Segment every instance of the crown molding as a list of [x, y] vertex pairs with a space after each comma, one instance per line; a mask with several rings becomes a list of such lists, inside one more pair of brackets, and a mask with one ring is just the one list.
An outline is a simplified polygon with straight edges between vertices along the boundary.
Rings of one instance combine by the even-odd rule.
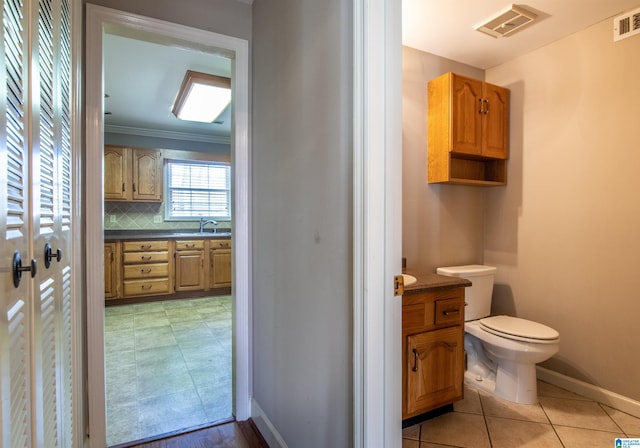
[[179, 140], [221, 144], [230, 144], [230, 137], [225, 136], [207, 135], [196, 134], [181, 132], [161, 130], [111, 125], [104, 125], [104, 133], [109, 133], [131, 135]]

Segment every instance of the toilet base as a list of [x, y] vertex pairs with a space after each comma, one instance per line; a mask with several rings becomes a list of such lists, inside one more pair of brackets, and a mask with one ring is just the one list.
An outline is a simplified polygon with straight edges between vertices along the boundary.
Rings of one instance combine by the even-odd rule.
[[538, 402], [537, 391], [537, 381], [535, 365], [521, 364], [502, 360], [495, 373], [483, 374], [477, 371], [466, 370], [464, 375], [465, 383], [505, 400], [521, 404], [535, 404]]

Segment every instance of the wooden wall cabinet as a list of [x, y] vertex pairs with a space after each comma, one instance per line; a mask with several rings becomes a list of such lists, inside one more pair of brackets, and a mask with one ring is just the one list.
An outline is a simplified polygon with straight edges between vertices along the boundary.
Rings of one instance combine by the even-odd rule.
[[509, 115], [510, 93], [508, 89], [470, 78], [451, 73], [447, 73], [428, 82], [428, 182], [488, 186], [506, 185], [507, 176], [507, 161], [509, 153]]
[[205, 280], [205, 240], [176, 240], [175, 245], [175, 292], [204, 290], [206, 285]]
[[209, 279], [209, 288], [230, 287], [232, 283], [232, 265], [231, 240], [225, 239], [223, 240], [210, 240], [209, 253], [210, 266]]
[[464, 287], [403, 296], [402, 310], [403, 394], [402, 419], [408, 419], [446, 405], [463, 398], [464, 352]]
[[162, 166], [162, 151], [151, 149], [132, 148], [113, 146], [105, 146], [104, 159], [104, 201], [151, 202], [161, 202], [163, 189]]
[[168, 294], [173, 292], [173, 268], [169, 254], [172, 250], [170, 242], [166, 240], [155, 240], [151, 241], [128, 241], [122, 242], [122, 267], [123, 289], [122, 298]]

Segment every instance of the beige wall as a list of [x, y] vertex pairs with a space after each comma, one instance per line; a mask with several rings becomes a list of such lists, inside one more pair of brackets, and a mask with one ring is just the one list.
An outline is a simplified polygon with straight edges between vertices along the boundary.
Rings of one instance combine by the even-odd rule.
[[507, 187], [487, 191], [484, 247], [485, 262], [499, 267], [494, 295], [495, 310], [503, 310], [550, 325], [561, 333], [561, 352], [544, 365], [550, 368], [640, 401], [640, 336], [640, 285], [638, 272], [640, 253], [640, 84], [640, 37], [613, 43], [610, 19], [588, 29], [486, 72], [487, 81], [508, 87], [512, 93], [511, 158], [509, 162], [509, 183]]
[[427, 84], [429, 80], [449, 71], [479, 79], [484, 79], [484, 71], [408, 47], [403, 47], [403, 256], [407, 258], [407, 269], [422, 272], [432, 272], [439, 266], [482, 262], [483, 248], [484, 189], [471, 187], [434, 184], [427, 184]]

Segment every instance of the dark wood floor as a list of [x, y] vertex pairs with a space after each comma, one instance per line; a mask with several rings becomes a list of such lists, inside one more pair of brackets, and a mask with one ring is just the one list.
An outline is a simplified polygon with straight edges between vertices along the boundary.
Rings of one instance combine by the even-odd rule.
[[260, 434], [252, 421], [249, 420], [244, 422], [232, 422], [208, 428], [202, 429], [185, 434], [170, 437], [163, 439], [131, 446], [134, 448], [268, 448], [268, 446]]

